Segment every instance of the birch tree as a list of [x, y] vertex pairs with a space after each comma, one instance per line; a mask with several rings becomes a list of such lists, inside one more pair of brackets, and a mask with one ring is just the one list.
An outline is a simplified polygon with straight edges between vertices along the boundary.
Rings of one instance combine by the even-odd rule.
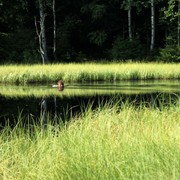
[[155, 11], [154, 0], [151, 0], [151, 38], [150, 51], [153, 51], [154, 50], [155, 38]]
[[46, 15], [44, 11], [44, 4], [43, 0], [39, 0], [39, 6], [40, 22], [40, 30], [38, 30], [37, 22], [35, 18], [36, 31], [39, 39], [39, 41], [40, 53], [42, 58], [43, 64], [47, 64], [48, 62], [47, 48], [46, 37], [45, 19]]
[[177, 28], [177, 32], [178, 30], [177, 34], [178, 44], [178, 48], [180, 45], [180, 0], [178, 0], [178, 10], [177, 14], [178, 18], [178, 22], [177, 25], [178, 23]]
[[53, 51], [54, 59], [56, 60], [57, 59], [56, 52], [56, 15], [55, 4], [55, 0], [53, 0]]
[[132, 41], [132, 23], [131, 12], [133, 1], [134, 0], [124, 0], [122, 6], [123, 8], [124, 6], [124, 9], [128, 11], [128, 36], [130, 41]]

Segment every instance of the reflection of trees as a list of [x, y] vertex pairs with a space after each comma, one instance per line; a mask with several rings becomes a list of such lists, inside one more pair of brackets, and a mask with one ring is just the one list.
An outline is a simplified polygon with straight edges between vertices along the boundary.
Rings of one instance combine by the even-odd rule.
[[41, 103], [41, 119], [40, 117], [41, 121], [41, 124], [43, 129], [46, 127], [47, 123], [47, 98], [43, 97]]
[[54, 96], [54, 117], [55, 123], [56, 123], [58, 119], [57, 114], [57, 103], [56, 96]]
[[[48, 108], [48, 99], [47, 97], [43, 97], [41, 101], [41, 108], [40, 115], [41, 125], [43, 129], [47, 126], [48, 118], [48, 114], [51, 116], [54, 121], [55, 125], [58, 121], [58, 117], [57, 106], [57, 98], [58, 97], [54, 96], [53, 101], [54, 109], [53, 106]], [[52, 113], [49, 113], [50, 112]]]

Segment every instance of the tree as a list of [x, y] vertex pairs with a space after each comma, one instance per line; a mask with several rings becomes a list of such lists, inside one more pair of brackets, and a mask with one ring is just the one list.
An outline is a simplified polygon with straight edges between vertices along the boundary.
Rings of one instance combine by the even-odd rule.
[[[143, 57], [149, 52], [155, 52], [154, 49], [165, 48], [169, 43], [173, 49], [176, 46], [180, 46], [180, 0], [146, 0], [142, 1], [138, 0], [83, 0], [79, 1], [71, 0], [63, 0], [59, 1], [53, 0], [16, 0], [10, 1], [4, 0], [0, 0], [0, 9], [1, 13], [0, 20], [0, 61], [4, 62], [9, 59], [17, 63], [36, 63], [38, 59], [42, 58], [43, 64], [47, 64], [50, 59], [56, 59], [56, 55], [63, 61], [78, 61], [83, 58], [108, 58], [107, 55], [110, 55], [112, 48], [118, 53], [126, 59], [124, 49], [132, 50], [133, 57]], [[34, 22], [32, 19], [34, 16], [38, 18], [35, 20], [36, 26], [36, 30], [40, 44], [36, 43], [37, 36], [34, 30]], [[146, 53], [139, 54], [139, 50]], [[138, 42], [141, 46], [137, 46]], [[40, 53], [37, 52], [40, 48]]]
[[[10, 2], [5, 0], [0, 0], [0, 10], [1, 14], [0, 19], [0, 28], [1, 26], [0, 33], [0, 61], [3, 62], [7, 62], [7, 61], [19, 63], [35, 63], [40, 58], [37, 49], [36, 43], [34, 40], [35, 35], [34, 30], [34, 22], [31, 18], [35, 15], [31, 13], [35, 11], [34, 4], [35, 3], [29, 0], [15, 0]], [[11, 53], [8, 52], [11, 51]]]
[[162, 8], [163, 16], [161, 18], [161, 22], [165, 25], [166, 29], [166, 37], [164, 47], [160, 49], [160, 57], [163, 61], [170, 62], [180, 62], [180, 46], [179, 48], [180, 42], [180, 1], [178, 0], [169, 0], [166, 7]]
[[37, 27], [36, 18], [35, 21], [36, 29], [39, 40], [40, 52], [42, 58], [43, 64], [49, 63], [48, 62], [47, 48], [46, 37], [45, 21], [45, 19], [46, 15], [44, 11], [44, 7], [43, 0], [39, 0], [39, 6], [40, 22], [40, 32], [39, 32]]
[[153, 51], [154, 50], [155, 38], [155, 13], [154, 0], [151, 0], [151, 38], [150, 51]]
[[128, 32], [129, 40], [132, 41], [132, 24], [131, 11], [133, 3], [133, 0], [124, 0], [122, 6], [124, 9], [128, 11]]
[[180, 46], [180, 1], [178, 0], [178, 29], [177, 27], [178, 31], [178, 46]]
[[[90, 43], [95, 44], [99, 46], [103, 46], [101, 45], [106, 41], [107, 37], [107, 34], [105, 30], [100, 27], [100, 23], [103, 19], [106, 13], [107, 9], [107, 5], [104, 3], [102, 2], [101, 4], [99, 1], [95, 0], [88, 3], [86, 3], [82, 6], [81, 11], [84, 14], [88, 14], [88, 12], [91, 16], [91, 20], [92, 26], [94, 23], [94, 30], [88, 33], [88, 36]], [[98, 26], [97, 26], [97, 22], [98, 22]], [[97, 29], [96, 30], [96, 25], [97, 27]]]
[[53, 0], [53, 51], [54, 59], [57, 60], [56, 51], [56, 15], [55, 4], [55, 0]]
[[166, 41], [166, 45], [175, 45], [175, 42], [179, 47], [180, 43], [180, 1], [178, 0], [169, 0], [168, 2], [168, 6], [163, 8], [162, 10], [164, 15], [161, 19], [163, 23], [167, 25]]

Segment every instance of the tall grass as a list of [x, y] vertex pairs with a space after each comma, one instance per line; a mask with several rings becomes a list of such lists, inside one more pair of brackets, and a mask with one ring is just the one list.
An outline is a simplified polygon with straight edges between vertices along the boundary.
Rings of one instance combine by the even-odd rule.
[[0, 179], [78, 179], [160, 179], [180, 179], [180, 106], [160, 109], [153, 108], [153, 109], [142, 106], [137, 109], [126, 102], [120, 111], [117, 105], [107, 105], [104, 107], [99, 106], [94, 112], [89, 106], [83, 115], [72, 119], [71, 122], [63, 126], [54, 127], [49, 124], [46, 130], [42, 131], [37, 125], [32, 133], [28, 133], [32, 130], [29, 126], [29, 132], [20, 126], [15, 127], [12, 131], [8, 125], [0, 134]]
[[108, 64], [92, 63], [86, 63], [82, 64], [61, 64], [39, 65], [0, 65], [0, 82], [22, 83], [41, 82], [57, 81], [58, 79], [62, 79], [67, 82], [98, 81], [108, 81], [136, 79], [180, 79], [180, 64], [173, 64], [151, 63], [112, 63]]

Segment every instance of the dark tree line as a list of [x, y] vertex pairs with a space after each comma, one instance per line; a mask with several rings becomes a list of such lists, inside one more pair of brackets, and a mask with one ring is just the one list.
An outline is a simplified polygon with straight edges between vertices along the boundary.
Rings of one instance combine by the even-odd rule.
[[145, 60], [156, 59], [171, 62], [171, 61], [180, 62], [180, 50], [179, 46], [180, 42], [180, 4], [179, 0], [145, 0], [143, 1], [137, 0], [60, 0], [62, 1], [55, 0], [0, 0], [0, 10], [1, 14], [0, 19], [0, 63], [12, 62], [19, 63], [39, 63], [56, 62], [72, 62], [86, 61], [94, 59], [119, 60]]

